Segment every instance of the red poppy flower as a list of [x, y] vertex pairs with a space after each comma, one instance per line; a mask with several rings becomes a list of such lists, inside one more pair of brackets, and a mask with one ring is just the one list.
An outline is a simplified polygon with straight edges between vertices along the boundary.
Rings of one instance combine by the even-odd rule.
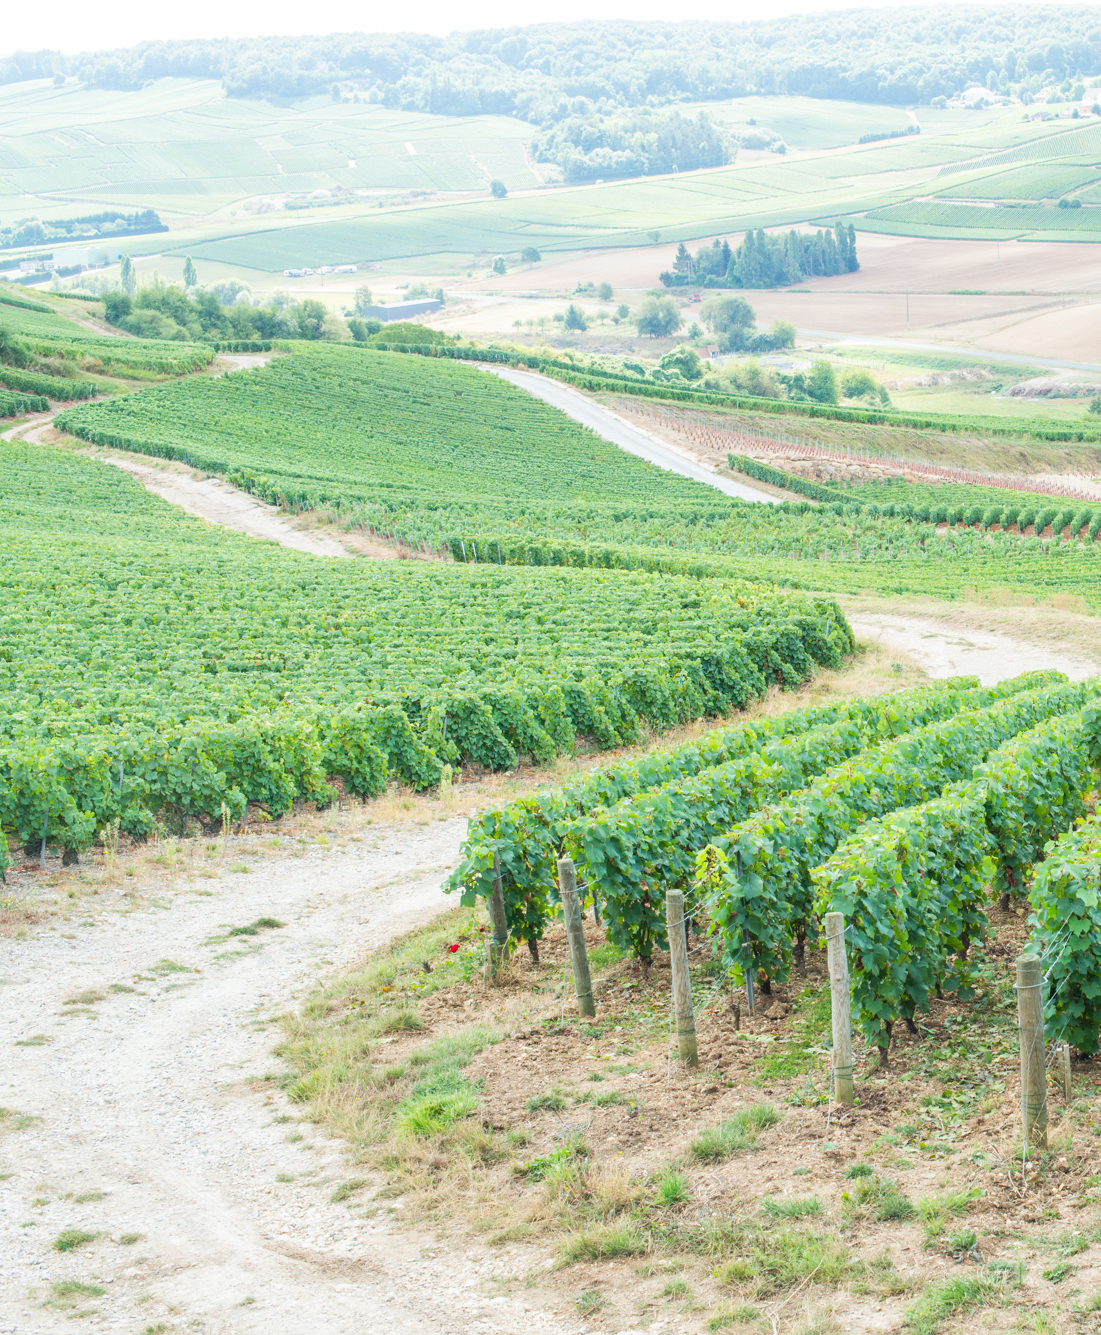
[[456, 943], [449, 946], [448, 949], [449, 953], [453, 953], [457, 952], [460, 948], [460, 943]]

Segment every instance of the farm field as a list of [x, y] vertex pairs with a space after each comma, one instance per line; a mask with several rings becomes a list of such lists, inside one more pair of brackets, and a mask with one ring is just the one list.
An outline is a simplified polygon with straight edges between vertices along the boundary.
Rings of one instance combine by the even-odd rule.
[[182, 218], [202, 218], [254, 197], [304, 196], [321, 189], [390, 194], [414, 190], [450, 193], [485, 192], [490, 177], [502, 177], [512, 189], [539, 185], [523, 149], [531, 127], [508, 117], [450, 118], [389, 110], [365, 103], [334, 105], [328, 97], [317, 97], [289, 106], [226, 97], [218, 81], [163, 78], [137, 92], [113, 92], [70, 85], [60, 89], [45, 81], [0, 88], [0, 220], [27, 213], [27, 197], [44, 196], [42, 217], [72, 216], [75, 204], [157, 209]]

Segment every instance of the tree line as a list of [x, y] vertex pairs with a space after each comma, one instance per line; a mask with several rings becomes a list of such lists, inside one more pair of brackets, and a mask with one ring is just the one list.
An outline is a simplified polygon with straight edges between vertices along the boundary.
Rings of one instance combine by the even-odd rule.
[[1056, 82], [1101, 69], [1101, 28], [1094, 6], [961, 5], [819, 12], [751, 22], [581, 22], [459, 32], [448, 35], [342, 33], [325, 36], [146, 42], [121, 50], [65, 54], [52, 50], [17, 53], [0, 62], [0, 83], [71, 75], [94, 87], [129, 90], [167, 76], [221, 79], [229, 96], [292, 99], [332, 91], [336, 98], [361, 95], [403, 109], [458, 116], [492, 113], [518, 115], [536, 124], [554, 123], [598, 109], [631, 108], [680, 100], [711, 101], [752, 94], [788, 94], [902, 104], [929, 102], [976, 85], [1017, 88], [1035, 77]]
[[701, 247], [693, 257], [683, 242], [679, 245], [672, 270], [660, 273], [660, 280], [666, 288], [693, 286], [716, 288], [768, 288], [790, 284], [814, 276], [834, 276], [859, 269], [854, 226], [838, 220], [832, 229], [820, 229], [815, 233], [798, 232], [794, 228], [785, 234], [771, 235], [760, 229], [747, 231], [735, 251], [728, 242], [716, 240], [708, 247]]

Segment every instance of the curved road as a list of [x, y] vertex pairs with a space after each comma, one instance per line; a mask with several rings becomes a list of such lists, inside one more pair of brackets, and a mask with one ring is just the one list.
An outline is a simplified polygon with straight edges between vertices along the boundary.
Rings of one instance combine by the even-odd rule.
[[571, 387], [533, 373], [494, 366], [484, 366], [488, 370], [549, 403], [611, 443], [666, 470], [708, 485], [731, 497], [758, 502], [780, 504], [779, 500], [747, 485], [718, 475], [703, 464], [682, 454], [622, 420]]

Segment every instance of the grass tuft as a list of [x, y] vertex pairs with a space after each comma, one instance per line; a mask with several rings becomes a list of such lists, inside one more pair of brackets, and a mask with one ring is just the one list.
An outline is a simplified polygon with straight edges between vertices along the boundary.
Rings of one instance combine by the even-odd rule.
[[950, 1318], [986, 1305], [998, 1299], [1005, 1285], [1014, 1282], [1009, 1274], [994, 1275], [987, 1273], [954, 1276], [944, 1282], [928, 1287], [919, 1299], [906, 1311], [904, 1329], [914, 1335], [937, 1335], [943, 1323]]
[[564, 1265], [585, 1261], [609, 1260], [625, 1256], [644, 1255], [649, 1249], [649, 1240], [632, 1223], [609, 1226], [567, 1237], [561, 1248], [561, 1254]]
[[849, 1248], [837, 1237], [808, 1230], [781, 1229], [777, 1231], [757, 1231], [742, 1242], [741, 1253], [718, 1268], [716, 1275], [721, 1283], [741, 1290], [750, 1296], [760, 1298], [812, 1282], [832, 1288], [865, 1272], [866, 1266], [853, 1258]]
[[793, 1198], [766, 1198], [761, 1205], [765, 1214], [777, 1218], [798, 1218], [816, 1216], [822, 1213], [822, 1202], [816, 1197]]
[[566, 1108], [566, 1100], [559, 1092], [554, 1091], [529, 1098], [526, 1105], [529, 1112], [548, 1111], [558, 1112]]
[[769, 1104], [758, 1104], [740, 1110], [717, 1127], [704, 1129], [691, 1143], [689, 1149], [693, 1156], [700, 1161], [713, 1162], [724, 1159], [735, 1153], [750, 1151], [757, 1147], [759, 1132], [780, 1121], [780, 1114]]
[[61, 1232], [54, 1241], [53, 1245], [54, 1249], [60, 1252], [66, 1252], [71, 1251], [96, 1240], [98, 1234], [76, 1229], [66, 1229]]
[[686, 1178], [674, 1168], [669, 1166], [658, 1180], [655, 1196], [655, 1204], [660, 1208], [672, 1208], [685, 1202], [689, 1197], [689, 1186]]
[[369, 1185], [366, 1179], [355, 1178], [340, 1184], [331, 1194], [330, 1199], [331, 1203], [339, 1203]]

